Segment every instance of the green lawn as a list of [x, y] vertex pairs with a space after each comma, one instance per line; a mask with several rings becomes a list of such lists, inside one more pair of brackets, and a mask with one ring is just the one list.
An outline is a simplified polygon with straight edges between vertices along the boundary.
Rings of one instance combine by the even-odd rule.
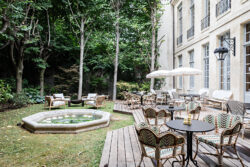
[[[53, 166], [69, 167], [75, 166], [88, 167], [99, 166], [99, 164], [107, 132], [116, 129], [131, 125], [134, 123], [132, 116], [124, 115], [116, 113], [113, 113], [113, 102], [107, 102], [105, 107], [99, 109], [105, 111], [112, 113], [112, 120], [109, 127], [81, 133], [79, 134], [33, 134], [17, 126], [17, 123], [20, 123], [22, 118], [38, 112], [45, 111], [42, 105], [34, 105], [24, 108], [0, 113], [0, 167], [17, 167], [21, 166], [28, 167], [42, 166], [46, 167]], [[73, 108], [80, 108], [78, 107], [70, 107]]]

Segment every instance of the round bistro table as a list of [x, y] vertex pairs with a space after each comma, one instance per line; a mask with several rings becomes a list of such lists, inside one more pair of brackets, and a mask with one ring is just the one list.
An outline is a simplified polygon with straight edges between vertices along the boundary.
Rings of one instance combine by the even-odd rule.
[[171, 113], [171, 120], [173, 120], [173, 115], [175, 111], [181, 111], [186, 109], [183, 107], [173, 106], [175, 107], [170, 107], [167, 105], [162, 105], [160, 106], [156, 106], [160, 109], [162, 109], [166, 110]]
[[191, 94], [179, 94], [179, 96], [181, 96], [185, 98], [186, 100], [186, 97], [190, 97], [191, 101], [193, 101], [193, 98], [196, 97], [200, 97], [200, 94], [195, 94], [189, 93]]
[[[195, 166], [198, 166], [197, 161], [193, 159], [192, 152], [192, 141], [193, 133], [198, 132], [207, 132], [211, 131], [215, 129], [214, 125], [210, 124], [209, 123], [197, 120], [192, 120], [191, 122], [193, 123], [190, 125], [185, 125], [183, 124], [183, 120], [174, 120], [166, 123], [167, 126], [172, 129], [181, 131], [185, 131], [187, 135], [186, 134], [187, 146], [187, 155], [185, 159], [186, 162], [187, 160], [186, 167], [187, 167], [189, 163], [189, 160], [192, 161]], [[175, 162], [179, 162], [177, 161], [173, 161], [172, 165], [172, 167]]]

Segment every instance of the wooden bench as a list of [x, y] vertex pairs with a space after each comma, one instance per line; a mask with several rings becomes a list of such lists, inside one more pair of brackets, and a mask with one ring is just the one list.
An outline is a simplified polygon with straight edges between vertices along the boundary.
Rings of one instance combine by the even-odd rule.
[[230, 91], [222, 90], [215, 90], [212, 95], [212, 98], [208, 99], [208, 102], [211, 103], [212, 107], [219, 108], [221, 108], [223, 110], [225, 109], [225, 105], [227, 101], [232, 99], [233, 95], [234, 94]]

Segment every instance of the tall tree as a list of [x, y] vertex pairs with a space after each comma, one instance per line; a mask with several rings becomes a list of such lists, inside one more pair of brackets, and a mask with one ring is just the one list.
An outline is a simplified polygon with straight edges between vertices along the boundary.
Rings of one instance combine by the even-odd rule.
[[[72, 29], [78, 39], [80, 47], [80, 53], [79, 72], [79, 78], [78, 95], [78, 99], [81, 99], [82, 95], [83, 79], [83, 63], [84, 59], [85, 47], [90, 35], [91, 35], [92, 31], [90, 27], [90, 26], [93, 22], [93, 19], [91, 18], [92, 14], [91, 12], [94, 12], [90, 9], [95, 7], [95, 3], [92, 2], [94, 1], [88, 1], [84, 2], [79, 0], [73, 1], [67, 0], [67, 2], [66, 2], [69, 8], [70, 14], [70, 20], [72, 23]], [[80, 39], [79, 37], [80, 35]]]
[[[158, 43], [161, 43], [161, 41], [157, 41], [157, 32], [159, 24], [159, 20], [162, 13], [161, 12], [161, 0], [149, 0], [146, 2], [148, 2], [150, 9], [151, 27], [151, 65], [150, 70], [152, 73], [155, 69], [155, 64], [158, 48], [159, 47]], [[154, 87], [154, 78], [151, 78], [150, 89], [153, 89]]]
[[[17, 93], [22, 92], [22, 81], [24, 65], [24, 59], [27, 52], [32, 49], [30, 46], [37, 42], [38, 38], [38, 32], [42, 29], [39, 24], [39, 20], [37, 16], [38, 12], [43, 10], [46, 8], [42, 2], [45, 1], [33, 1], [25, 0], [23, 1], [7, 1], [6, 6], [4, 10], [2, 10], [4, 17], [3, 16], [4, 23], [3, 29], [4, 34], [2, 34], [6, 39], [8, 44], [10, 45], [10, 55], [11, 59], [16, 71], [16, 89]], [[26, 49], [29, 48], [29, 50]]]
[[118, 72], [119, 56], [119, 51], [120, 35], [120, 29], [119, 31], [120, 27], [119, 25], [120, 15], [120, 9], [122, 5], [122, 0], [112, 0], [111, 3], [112, 6], [115, 11], [115, 15], [116, 19], [115, 23], [116, 39], [116, 49], [114, 65], [114, 73], [113, 90], [113, 101], [117, 100], [116, 99], [117, 89], [116, 91], [117, 79]]

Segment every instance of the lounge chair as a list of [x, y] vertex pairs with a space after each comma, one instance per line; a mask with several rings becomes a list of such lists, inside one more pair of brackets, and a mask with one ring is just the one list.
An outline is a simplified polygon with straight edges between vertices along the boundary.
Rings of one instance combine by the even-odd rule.
[[95, 100], [96, 96], [97, 98], [97, 93], [88, 93], [88, 96], [84, 96], [83, 95], [82, 100], [87, 101], [91, 101]]
[[102, 96], [97, 96], [94, 100], [90, 100], [85, 103], [88, 105], [90, 105], [96, 108], [100, 108], [100, 107], [104, 106], [105, 96], [106, 95], [100, 95]]
[[208, 99], [208, 102], [212, 104], [212, 107], [219, 108], [221, 108], [223, 111], [226, 107], [225, 106], [227, 101], [232, 99], [233, 93], [231, 91], [221, 90], [215, 90], [212, 95], [212, 98]]
[[53, 94], [53, 97], [56, 99], [62, 99], [66, 101], [67, 102], [71, 100], [71, 97], [69, 96], [64, 96], [64, 94], [63, 93], [59, 93], [57, 94]]
[[48, 107], [50, 111], [51, 109], [52, 108], [57, 108], [61, 106], [65, 106], [63, 107], [66, 108], [66, 100], [61, 98], [59, 98], [57, 99], [52, 96], [45, 96], [45, 103], [44, 107], [46, 108]]

